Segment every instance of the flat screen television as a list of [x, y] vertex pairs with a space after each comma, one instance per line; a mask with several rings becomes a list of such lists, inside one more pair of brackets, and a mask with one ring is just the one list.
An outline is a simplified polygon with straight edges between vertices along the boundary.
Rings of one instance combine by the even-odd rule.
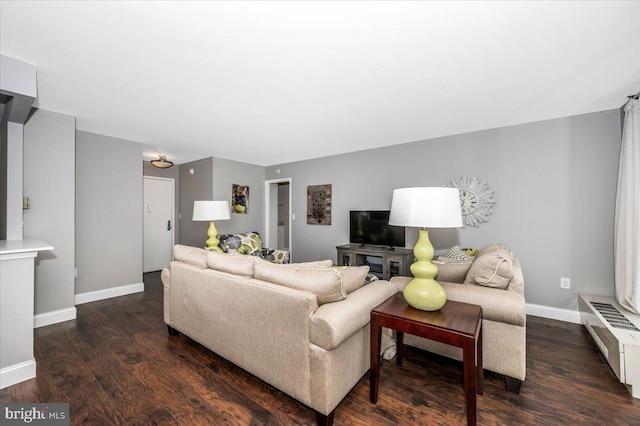
[[405, 227], [397, 226], [392, 226], [388, 224], [390, 211], [386, 210], [361, 210], [359, 211], [350, 211], [350, 243], [354, 244], [384, 246], [393, 247], [405, 247]]

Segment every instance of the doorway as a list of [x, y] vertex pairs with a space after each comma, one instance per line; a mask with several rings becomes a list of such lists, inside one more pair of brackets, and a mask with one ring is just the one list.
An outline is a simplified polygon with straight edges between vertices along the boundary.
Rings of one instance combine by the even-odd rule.
[[281, 179], [269, 180], [265, 182], [265, 237], [264, 241], [266, 247], [292, 251], [292, 178]]
[[143, 209], [144, 235], [143, 258], [143, 272], [159, 271], [168, 266], [172, 258], [172, 249], [174, 242], [174, 209], [175, 183], [174, 179], [144, 176], [144, 196]]

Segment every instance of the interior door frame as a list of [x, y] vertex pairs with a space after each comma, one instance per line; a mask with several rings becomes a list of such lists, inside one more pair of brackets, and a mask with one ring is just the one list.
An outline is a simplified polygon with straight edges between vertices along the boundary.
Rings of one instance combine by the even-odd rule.
[[[172, 190], [171, 209], [171, 218], [172, 223], [171, 230], [170, 255], [170, 259], [173, 260], [173, 247], [175, 244], [175, 231], [177, 223], [176, 224], [175, 205], [176, 200], [175, 185], [175, 179], [171, 178], [148, 175], [143, 175], [143, 192], [144, 190], [144, 181], [148, 179], [150, 180], [163, 181], [167, 181], [171, 183]], [[144, 228], [144, 221], [143, 224], [143, 245], [145, 241]], [[143, 271], [144, 269], [144, 244], [143, 246]], [[143, 195], [143, 212], [145, 208], [144, 203], [144, 192]]]
[[[264, 210], [265, 214], [265, 242], [271, 242], [271, 233], [270, 229], [271, 215], [271, 205], [272, 201], [271, 196], [271, 190], [272, 184], [276, 186], [280, 183], [288, 183], [289, 187], [288, 196], [289, 194], [289, 209], [288, 216], [289, 238], [288, 247], [292, 257], [293, 257], [292, 242], [293, 238], [292, 217], [293, 206], [292, 205], [292, 178], [281, 178], [279, 179], [265, 180], [265, 190], [264, 192], [265, 206]], [[276, 203], [277, 205], [277, 198]]]

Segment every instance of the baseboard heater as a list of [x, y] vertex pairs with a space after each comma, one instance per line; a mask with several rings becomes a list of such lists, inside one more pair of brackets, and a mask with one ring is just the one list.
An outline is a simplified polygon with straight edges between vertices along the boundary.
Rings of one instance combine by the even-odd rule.
[[640, 316], [632, 313], [621, 306], [611, 297], [580, 294], [578, 298], [581, 321], [587, 330], [619, 380], [624, 384], [634, 398], [640, 398]]

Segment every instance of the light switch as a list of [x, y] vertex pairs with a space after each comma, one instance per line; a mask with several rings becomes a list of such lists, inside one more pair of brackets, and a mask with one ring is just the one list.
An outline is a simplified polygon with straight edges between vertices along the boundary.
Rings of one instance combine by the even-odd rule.
[[23, 209], [30, 209], [30, 198], [28, 197], [23, 197]]
[[147, 203], [147, 212], [152, 212], [153, 210], [153, 204], [151, 203]]

